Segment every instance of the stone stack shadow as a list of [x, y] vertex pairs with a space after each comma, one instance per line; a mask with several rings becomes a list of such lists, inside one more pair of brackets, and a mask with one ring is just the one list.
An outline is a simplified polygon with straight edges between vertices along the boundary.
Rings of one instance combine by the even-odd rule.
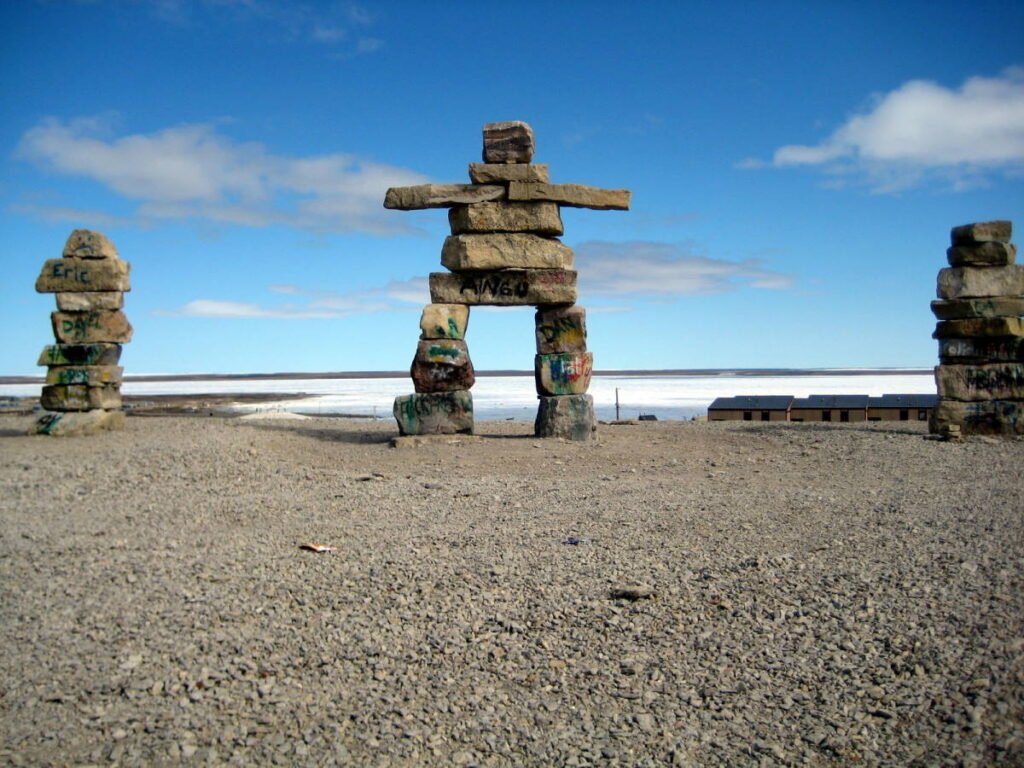
[[41, 397], [44, 412], [35, 423], [32, 432], [53, 435], [74, 435], [124, 427], [124, 417], [120, 390], [124, 370], [119, 366], [122, 344], [130, 341], [133, 331], [123, 311], [123, 293], [130, 290], [130, 264], [121, 260], [112, 242], [98, 232], [74, 230], [68, 239], [61, 258], [46, 261], [35, 286], [38, 293], [56, 293], [57, 311], [50, 314], [56, 343], [45, 347], [38, 361], [48, 369]]
[[562, 206], [609, 210], [628, 210], [630, 194], [627, 190], [608, 190], [572, 184], [550, 184], [547, 164], [533, 164], [534, 136], [529, 124], [516, 121], [487, 124], [483, 130], [483, 163], [469, 164], [470, 184], [433, 184], [388, 189], [384, 204], [386, 208], [404, 210], [448, 208], [451, 234], [442, 246], [441, 265], [450, 270], [429, 275], [431, 303], [422, 310], [420, 341], [410, 370], [416, 393], [395, 398], [394, 413], [401, 435], [473, 433], [474, 426], [471, 390], [476, 378], [465, 339], [471, 305], [534, 306], [537, 353], [534, 365], [536, 386], [540, 402], [534, 431], [538, 436], [589, 440], [596, 429], [592, 398], [588, 393], [594, 359], [587, 349], [585, 309], [575, 305], [577, 294], [573, 251], [557, 239], [564, 233], [560, 212]]
[[947, 252], [949, 266], [938, 273], [938, 299], [930, 305], [938, 321], [933, 337], [938, 340], [940, 365], [934, 370], [940, 401], [930, 422], [931, 432], [951, 437], [973, 434], [1024, 435], [1024, 266], [1015, 263], [1016, 247], [1011, 244], [1012, 224], [1008, 221], [990, 221], [955, 227], [951, 232], [952, 245]]

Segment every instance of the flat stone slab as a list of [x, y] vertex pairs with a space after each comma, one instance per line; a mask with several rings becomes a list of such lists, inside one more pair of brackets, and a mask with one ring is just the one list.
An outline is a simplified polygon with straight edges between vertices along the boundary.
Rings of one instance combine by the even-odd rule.
[[939, 358], [941, 362], [958, 364], [994, 362], [1015, 362], [1024, 363], [1024, 337], [978, 337], [974, 338], [944, 338], [939, 340]]
[[931, 302], [931, 308], [936, 317], [941, 320], [975, 318], [1010, 317], [1018, 317], [1024, 315], [1024, 297], [989, 297], [985, 298], [946, 300], [935, 300]]
[[964, 401], [989, 400], [1024, 400], [1024, 363], [994, 363], [979, 365], [940, 365], [935, 368], [935, 376], [938, 393], [941, 397]]
[[390, 442], [391, 447], [399, 449], [433, 448], [450, 445], [454, 446], [477, 442], [481, 440], [480, 436], [468, 434], [458, 434], [456, 435], [414, 435], [393, 437]]
[[473, 433], [473, 410], [472, 395], [468, 390], [444, 393], [420, 393], [396, 397], [393, 411], [401, 436], [416, 435]]
[[471, 389], [475, 381], [475, 373], [465, 341], [446, 339], [420, 340], [410, 371], [416, 393], [436, 393]]
[[470, 305], [514, 306], [529, 305], [535, 306], [575, 304], [577, 272], [564, 270], [526, 270], [510, 269], [472, 273], [430, 273], [429, 282], [432, 303], [460, 303]]
[[63, 256], [68, 257], [90, 259], [116, 259], [120, 256], [114, 245], [106, 236], [99, 232], [82, 229], [77, 229], [72, 231], [65, 244], [63, 251]]
[[1015, 263], [1016, 251], [1016, 246], [1011, 244], [999, 242], [986, 242], [973, 245], [962, 245], [950, 247], [947, 251], [947, 261], [952, 266], [1005, 266]]
[[98, 310], [87, 312], [55, 312], [50, 314], [55, 338], [60, 344], [83, 344], [99, 342], [116, 343], [126, 343], [131, 341], [133, 330], [124, 313], [119, 310]]
[[486, 124], [483, 128], [483, 161], [488, 164], [499, 163], [530, 163], [534, 153], [534, 135], [532, 129], [527, 123], [520, 121], [506, 121]]
[[985, 242], [1009, 242], [1012, 236], [1012, 222], [1007, 220], [993, 220], [993, 221], [973, 223], [954, 227], [951, 231], [951, 245], [971, 244]]
[[564, 229], [558, 206], [554, 203], [543, 202], [531, 203], [516, 203], [504, 201], [497, 201], [465, 206], [455, 206], [449, 210], [449, 223], [452, 234], [506, 232], [527, 232], [539, 235], [558, 236], [563, 235]]
[[64, 345], [49, 345], [44, 348], [38, 360], [37, 365], [116, 365], [119, 361], [122, 348], [120, 344], [106, 343], [96, 343], [94, 344]]
[[937, 293], [939, 298], [951, 299], [1002, 296], [1018, 296], [1024, 294], [1024, 266], [1014, 264], [1001, 267], [950, 267], [939, 270], [937, 282]]
[[103, 386], [69, 385], [45, 385], [42, 389], [40, 401], [43, 408], [52, 411], [66, 411], [115, 410], [120, 408], [122, 403], [119, 385], [114, 384]]
[[384, 207], [389, 209], [404, 210], [413, 210], [450, 207], [454, 205], [472, 204], [501, 199], [506, 196], [505, 186], [486, 185], [428, 184], [414, 186], [389, 188], [386, 193]]
[[535, 422], [535, 435], [539, 437], [552, 438], [561, 438], [574, 441], [586, 441], [594, 438], [596, 430], [596, 423], [593, 410], [593, 398], [588, 394], [553, 397], [540, 397], [538, 412]]
[[611, 190], [575, 184], [546, 184], [515, 182], [509, 182], [508, 197], [509, 201], [548, 201], [564, 206], [586, 208], [600, 210], [628, 210], [630, 205], [630, 190]]
[[130, 263], [112, 258], [102, 259], [62, 258], [46, 260], [35, 285], [35, 291], [42, 293], [66, 293], [106, 291], [130, 291]]
[[469, 307], [461, 304], [429, 304], [424, 307], [420, 318], [421, 339], [452, 339], [459, 340], [464, 339], [468, 325], [469, 313]]
[[58, 310], [63, 311], [76, 311], [109, 310], [122, 309], [124, 304], [124, 294], [120, 291], [115, 292], [60, 293], [55, 294]]
[[574, 352], [576, 353], [541, 354], [535, 355], [535, 383], [538, 394], [542, 396], [577, 395], [587, 393], [591, 379], [593, 366], [593, 355], [589, 352]]
[[569, 306], [544, 309], [538, 310], [535, 316], [535, 329], [537, 354], [577, 353], [586, 351], [587, 332], [586, 327], [586, 310], [580, 306]]
[[967, 402], [941, 398], [929, 421], [929, 428], [932, 433], [940, 434], [951, 425], [959, 426], [962, 435], [1024, 436], [1024, 401], [1015, 401], [995, 400]]
[[1024, 337], [1024, 318], [1014, 317], [998, 317], [996, 318], [977, 318], [946, 320], [938, 322], [932, 335], [934, 339], [955, 338], [990, 337]]
[[125, 412], [117, 410], [91, 410], [78, 412], [45, 412], [41, 414], [30, 429], [28, 434], [41, 434], [59, 437], [86, 436], [104, 431], [114, 431], [124, 429], [126, 420]]
[[524, 233], [495, 233], [491, 234], [460, 234], [447, 237], [442, 248], [441, 262], [444, 267], [456, 272], [498, 270], [510, 268], [529, 269], [572, 269], [574, 257], [572, 250], [557, 240]]
[[79, 384], [96, 387], [111, 384], [120, 384], [123, 380], [123, 368], [115, 365], [99, 365], [95, 366], [52, 366], [47, 370], [46, 385], [72, 385]]
[[502, 163], [469, 163], [469, 177], [474, 184], [506, 184], [512, 181], [517, 181], [533, 183], [546, 183], [550, 181], [548, 164]]

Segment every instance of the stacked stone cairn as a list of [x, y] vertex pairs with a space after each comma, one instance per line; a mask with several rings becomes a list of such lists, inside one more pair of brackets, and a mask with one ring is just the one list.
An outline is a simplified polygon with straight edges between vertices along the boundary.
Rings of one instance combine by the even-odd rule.
[[124, 427], [120, 388], [124, 370], [118, 365], [122, 344], [131, 340], [132, 328], [122, 310], [124, 292], [130, 290], [130, 264], [121, 260], [112, 242], [100, 233], [86, 230], [74, 230], [68, 239], [61, 258], [46, 261], [36, 284], [36, 292], [56, 294], [57, 311], [50, 314], [56, 343], [45, 347], [37, 363], [49, 368], [40, 399], [44, 412], [34, 425], [33, 432], [54, 435], [74, 435]]
[[1012, 224], [1008, 221], [991, 221], [955, 227], [951, 233], [952, 245], [947, 252], [949, 266], [938, 273], [938, 300], [932, 302], [932, 309], [939, 321], [933, 336], [938, 340], [940, 364], [935, 370], [939, 401], [929, 426], [932, 432], [952, 439], [969, 434], [1024, 435], [1024, 266], [1015, 263], [1016, 247], [1011, 244]]
[[448, 208], [451, 233], [443, 245], [440, 263], [450, 271], [429, 274], [431, 303], [424, 308], [421, 319], [421, 338], [411, 369], [415, 394], [395, 398], [394, 413], [401, 435], [473, 433], [472, 388], [475, 378], [465, 339], [470, 305], [535, 306], [537, 348], [535, 379], [540, 402], [534, 430], [537, 436], [589, 440], [596, 429], [592, 397], [587, 394], [593, 365], [592, 354], [586, 350], [585, 309], [575, 305], [577, 294], [573, 251], [558, 240], [563, 233], [560, 206], [628, 211], [630, 194], [627, 190], [608, 190], [572, 184], [550, 184], [547, 164], [533, 164], [534, 136], [530, 125], [516, 120], [483, 126], [483, 163], [469, 164], [470, 184], [423, 185], [388, 189], [384, 207], [402, 210]]

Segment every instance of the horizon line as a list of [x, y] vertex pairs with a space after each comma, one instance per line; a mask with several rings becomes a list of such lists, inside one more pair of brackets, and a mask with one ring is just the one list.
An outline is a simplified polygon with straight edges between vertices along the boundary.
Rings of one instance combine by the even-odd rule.
[[[839, 367], [835, 368], [815, 367], [783, 368], [681, 368], [659, 369], [594, 369], [592, 376], [620, 376], [643, 377], [674, 376], [710, 377], [732, 375], [739, 376], [876, 375], [910, 375], [932, 372], [933, 366], [923, 367]], [[327, 371], [323, 372], [220, 373], [158, 374], [133, 374], [124, 376], [124, 382], [149, 382], [259, 380], [338, 379], [409, 378], [409, 371]], [[491, 369], [475, 371], [477, 377], [534, 377], [534, 371], [521, 369]], [[45, 375], [13, 375], [0, 377], [0, 385], [23, 384], [37, 384], [45, 381]]]

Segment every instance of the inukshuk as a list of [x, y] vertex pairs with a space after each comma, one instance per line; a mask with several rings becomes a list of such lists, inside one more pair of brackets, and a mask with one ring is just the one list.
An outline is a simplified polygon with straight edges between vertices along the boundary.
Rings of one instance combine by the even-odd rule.
[[75, 229], [68, 239], [61, 258], [46, 261], [36, 284], [36, 291], [43, 293], [56, 293], [57, 310], [51, 317], [56, 344], [45, 347], [37, 364], [49, 367], [40, 403], [45, 410], [32, 431], [54, 435], [86, 434], [100, 430], [123, 428], [124, 422], [120, 389], [124, 369], [118, 366], [122, 344], [131, 340], [132, 328], [123, 311], [123, 292], [130, 290], [129, 276], [130, 264], [120, 259], [114, 245], [101, 233]]
[[465, 340], [470, 305], [535, 306], [536, 341], [535, 378], [540, 402], [534, 430], [538, 436], [586, 440], [594, 434], [595, 422], [592, 397], [587, 394], [594, 359], [586, 346], [585, 309], [575, 305], [577, 294], [573, 251], [556, 239], [563, 234], [560, 206], [627, 211], [631, 193], [572, 184], [551, 184], [546, 164], [533, 164], [534, 138], [530, 125], [519, 121], [485, 124], [483, 131], [483, 163], [469, 164], [470, 184], [423, 185], [388, 189], [384, 207], [402, 210], [448, 208], [451, 233], [442, 247], [441, 262], [449, 271], [429, 275], [431, 303], [422, 310], [420, 342], [410, 370], [416, 393], [395, 399], [394, 412], [401, 435], [472, 433], [474, 425], [471, 392], [475, 377]]
[[950, 436], [974, 434], [1024, 435], [1024, 266], [1015, 264], [1016, 248], [1011, 244], [1012, 224], [1008, 221], [991, 221], [955, 227], [951, 233], [952, 245], [947, 252], [949, 266], [938, 273], [938, 300], [931, 305], [938, 322], [933, 336], [938, 340], [940, 364], [935, 370], [939, 401], [930, 425], [931, 432]]

